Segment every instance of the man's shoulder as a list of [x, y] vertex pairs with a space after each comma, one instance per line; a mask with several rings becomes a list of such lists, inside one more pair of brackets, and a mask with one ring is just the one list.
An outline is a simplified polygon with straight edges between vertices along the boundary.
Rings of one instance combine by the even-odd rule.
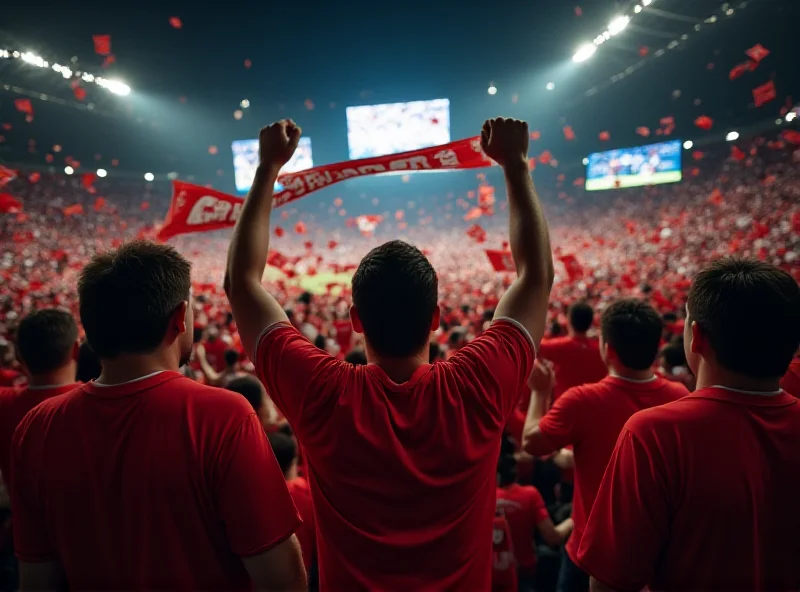
[[192, 407], [200, 409], [206, 409], [211, 408], [222, 411], [235, 411], [254, 412], [248, 401], [240, 394], [226, 389], [202, 384], [187, 377], [181, 377], [163, 385]]
[[684, 383], [676, 380], [672, 380], [666, 377], [657, 376], [658, 385], [663, 391], [667, 398], [674, 400], [680, 399], [690, 394], [690, 391]]
[[651, 434], [666, 434], [672, 432], [680, 426], [681, 433], [687, 433], [693, 429], [691, 424], [695, 424], [695, 420], [702, 422], [704, 418], [714, 419], [716, 409], [700, 396], [695, 397], [696, 393], [691, 393], [682, 397], [664, 404], [643, 409], [633, 414], [625, 424], [625, 429], [640, 437]]

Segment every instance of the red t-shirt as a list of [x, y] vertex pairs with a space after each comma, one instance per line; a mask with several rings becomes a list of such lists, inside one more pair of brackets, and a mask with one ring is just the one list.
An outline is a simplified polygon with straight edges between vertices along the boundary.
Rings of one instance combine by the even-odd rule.
[[560, 449], [572, 443], [575, 461], [573, 511], [574, 529], [566, 545], [566, 550], [573, 562], [577, 556], [578, 547], [607, 464], [620, 432], [628, 419], [635, 413], [643, 409], [672, 402], [688, 394], [688, 390], [682, 385], [659, 377], [647, 382], [636, 382], [613, 376], [608, 376], [598, 383], [572, 388], [561, 396], [539, 423], [539, 428], [553, 446]]
[[538, 524], [550, 517], [541, 494], [535, 487], [513, 484], [507, 488], [498, 487], [496, 491], [496, 503], [497, 511], [503, 514], [508, 522], [513, 543], [514, 551], [519, 573], [530, 576], [534, 574], [537, 560], [534, 537]]
[[12, 438], [17, 427], [28, 412], [42, 402], [50, 398], [69, 392], [75, 388], [77, 384], [70, 384], [52, 387], [40, 388], [0, 389], [0, 472], [7, 487], [10, 483], [11, 475], [10, 466]]
[[317, 525], [321, 588], [334, 590], [389, 589], [488, 589], [491, 584], [491, 533], [495, 504], [495, 475], [502, 431], [514, 408], [517, 395], [533, 367], [534, 349], [527, 332], [514, 322], [502, 319], [447, 362], [420, 366], [406, 383], [396, 385], [377, 365], [355, 366], [339, 361], [310, 344], [294, 327], [281, 323], [268, 328], [259, 340], [256, 357], [257, 372], [271, 397], [290, 422], [305, 454]]
[[570, 388], [581, 385], [595, 383], [603, 379], [608, 373], [607, 368], [600, 355], [598, 341], [594, 339], [568, 336], [550, 339], [542, 341], [538, 353], [541, 358], [554, 362], [556, 377], [553, 394], [554, 400]]
[[674, 403], [639, 412], [626, 423], [611, 457], [577, 556], [581, 567], [601, 582], [615, 589], [695, 590], [796, 590], [800, 581], [800, 505], [796, 502], [800, 485], [800, 402], [789, 394], [754, 395], [713, 387], [699, 390]]
[[501, 515], [496, 515], [493, 522], [492, 543], [492, 569], [491, 588], [492, 592], [517, 592], [518, 588], [517, 579], [517, 572], [512, 535], [507, 519]]
[[308, 482], [303, 477], [299, 477], [287, 482], [287, 485], [293, 501], [304, 523], [298, 529], [296, 533], [298, 539], [301, 547], [304, 563], [307, 570], [311, 567], [314, 561], [316, 553], [316, 528], [312, 501]]
[[15, 546], [21, 562], [60, 561], [72, 589], [208, 589], [249, 590], [252, 583], [239, 557], [258, 555], [288, 538], [301, 523], [263, 429], [248, 402], [236, 393], [200, 385], [176, 372], [163, 372], [116, 386], [99, 386], [92, 382], [41, 404], [26, 416], [15, 433], [12, 455], [12, 498]]
[[206, 352], [206, 358], [210, 366], [217, 372], [220, 372], [226, 368], [224, 353], [229, 347], [221, 338], [217, 338], [212, 341], [207, 341], [204, 345]]
[[15, 387], [26, 381], [26, 377], [21, 373], [12, 369], [0, 368], [0, 387]]
[[353, 332], [352, 324], [350, 320], [344, 319], [333, 321], [333, 325], [336, 332], [336, 340], [342, 353], [345, 354], [349, 353], [351, 347], [351, 343]]
[[800, 398], [800, 357], [795, 357], [792, 361], [780, 384], [785, 391], [797, 398]]

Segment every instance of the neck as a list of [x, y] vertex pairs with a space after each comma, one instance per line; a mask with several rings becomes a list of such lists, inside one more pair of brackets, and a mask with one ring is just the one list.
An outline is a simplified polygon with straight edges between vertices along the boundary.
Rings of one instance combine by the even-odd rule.
[[121, 354], [112, 359], [101, 359], [102, 369], [101, 376], [96, 380], [103, 384], [110, 385], [124, 383], [160, 371], [179, 371], [179, 360], [165, 351], [158, 351], [148, 354]]
[[298, 463], [294, 462], [285, 474], [285, 481], [291, 481], [298, 478], [298, 473], [297, 464]]
[[28, 376], [28, 386], [32, 387], [53, 386], [62, 386], [71, 384], [75, 382], [76, 374], [76, 366], [72, 363], [48, 373], [34, 375]]
[[403, 358], [385, 357], [375, 353], [370, 346], [366, 343], [366, 352], [368, 363], [378, 365], [394, 383], [400, 384], [407, 382], [418, 368], [423, 365], [428, 364], [429, 360], [429, 346], [426, 342], [426, 346], [419, 352], [407, 358]]
[[701, 362], [697, 375], [697, 390], [714, 386], [721, 386], [739, 390], [761, 392], [773, 392], [780, 389], [780, 378], [761, 379], [749, 377], [728, 370], [720, 367], [711, 367], [709, 364]]
[[575, 338], [587, 339], [587, 332], [578, 332], [571, 328], [569, 328], [569, 336]]
[[616, 376], [625, 379], [641, 381], [652, 379], [654, 374], [651, 368], [648, 368], [644, 370], [635, 370], [627, 368], [623, 366], [613, 366], [609, 368], [609, 372], [612, 376]]

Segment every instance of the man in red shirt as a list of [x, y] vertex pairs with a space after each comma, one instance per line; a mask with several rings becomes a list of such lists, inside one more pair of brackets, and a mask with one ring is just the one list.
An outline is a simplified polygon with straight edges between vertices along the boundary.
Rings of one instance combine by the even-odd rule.
[[800, 342], [800, 287], [788, 273], [763, 262], [722, 258], [697, 275], [689, 291], [684, 341], [688, 363], [697, 378], [697, 390], [676, 402], [636, 413], [624, 426], [607, 467], [577, 554], [577, 563], [592, 576], [593, 589], [642, 590], [782, 590], [797, 589], [800, 582], [800, 505], [796, 504], [800, 484], [800, 402], [778, 387]]
[[88, 342], [103, 362], [100, 378], [40, 404], [23, 419], [14, 435], [11, 463], [11, 492], [15, 546], [20, 563], [21, 590], [52, 589], [284, 589], [297, 590], [305, 588], [305, 574], [294, 532], [301, 523], [262, 427], [248, 402], [240, 395], [196, 383], [177, 372], [192, 354], [192, 322], [190, 263], [169, 246], [135, 240], [110, 253], [98, 255], [82, 270], [78, 284], [80, 314]]
[[369, 365], [356, 366], [339, 361], [315, 347], [291, 326], [282, 307], [261, 284], [269, 247], [272, 188], [280, 167], [293, 155], [301, 130], [289, 120], [262, 129], [260, 136], [260, 167], [233, 234], [225, 285], [244, 344], [273, 400], [291, 423], [306, 458], [317, 527], [321, 588], [337, 590], [392, 589], [489, 589], [492, 569], [492, 522], [495, 510], [495, 471], [502, 432], [533, 365], [536, 344], [542, 337], [553, 271], [547, 226], [533, 187], [527, 163], [528, 131], [525, 122], [498, 119], [485, 122], [480, 140], [485, 153], [503, 166], [509, 195], [510, 243], [519, 276], [497, 306], [493, 325], [448, 361], [428, 364], [430, 333], [439, 327], [438, 278], [428, 260], [417, 248], [397, 240], [375, 248], [362, 260], [354, 276], [351, 317], [355, 331], [364, 334]]
[[308, 482], [298, 475], [298, 449], [293, 437], [278, 431], [270, 433], [268, 437], [280, 468], [286, 480], [289, 491], [303, 521], [296, 534], [301, 547], [310, 585], [314, 586], [317, 572], [316, 557], [316, 529], [312, 502]]
[[532, 397], [523, 440], [524, 451], [535, 456], [548, 455], [568, 445], [573, 445], [575, 484], [572, 516], [575, 523], [575, 529], [567, 544], [559, 576], [558, 592], [586, 591], [590, 577], [575, 565], [579, 544], [607, 463], [623, 425], [637, 411], [674, 401], [689, 393], [683, 385], [659, 377], [651, 370], [657, 356], [663, 324], [662, 318], [652, 306], [636, 299], [622, 299], [611, 304], [604, 310], [601, 320], [600, 352], [608, 366], [609, 375], [597, 383], [571, 388], [546, 411], [549, 392], [535, 392]]
[[569, 336], [543, 340], [538, 351], [539, 357], [550, 361], [555, 365], [556, 381], [553, 393], [554, 401], [570, 388], [599, 381], [607, 375], [608, 370], [600, 354], [598, 340], [587, 337], [587, 332], [591, 328], [595, 312], [587, 302], [578, 302], [569, 309]]

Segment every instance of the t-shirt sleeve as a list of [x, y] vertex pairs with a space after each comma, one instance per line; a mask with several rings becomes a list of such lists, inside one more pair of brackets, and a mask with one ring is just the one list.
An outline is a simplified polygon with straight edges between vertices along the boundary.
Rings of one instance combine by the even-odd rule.
[[534, 519], [534, 523], [538, 525], [546, 519], [550, 519], [550, 515], [547, 509], [541, 493], [534, 487], [532, 487], [531, 496], [531, 503]]
[[32, 444], [27, 432], [31, 424], [30, 418], [25, 418], [14, 434], [11, 453], [11, 480], [10, 495], [11, 499], [15, 553], [20, 561], [34, 563], [49, 561], [56, 558], [56, 553], [52, 545], [46, 524], [44, 507], [39, 494], [40, 490], [37, 482], [40, 469], [36, 462], [36, 458], [41, 456], [30, 450]]
[[651, 583], [657, 562], [669, 534], [669, 516], [667, 480], [660, 460], [626, 425], [618, 439], [616, 447], [608, 465], [579, 547], [578, 566], [604, 584], [618, 590], [639, 590]]
[[495, 412], [499, 417], [501, 425], [505, 426], [514, 409], [518, 397], [532, 370], [536, 355], [532, 339], [524, 327], [512, 319], [497, 319], [487, 330], [455, 354], [448, 362], [457, 374], [462, 384], [471, 386], [479, 398], [482, 407]]
[[255, 358], [256, 372], [274, 403], [298, 433], [306, 432], [305, 427], [315, 418], [323, 418], [330, 415], [324, 412], [326, 404], [334, 401], [349, 365], [341, 362], [313, 345], [294, 327], [286, 323], [280, 323], [265, 329], [258, 341]]
[[557, 399], [553, 405], [539, 422], [539, 430], [546, 436], [548, 441], [556, 448], [562, 448], [570, 444], [574, 444], [579, 440], [582, 424], [582, 418], [586, 405], [586, 401], [581, 399], [579, 389], [570, 389]]
[[214, 495], [232, 551], [239, 556], [246, 557], [258, 554], [268, 550], [291, 536], [302, 523], [283, 476], [262, 427], [255, 414], [250, 414], [245, 421], [225, 437], [220, 447], [214, 466]]

